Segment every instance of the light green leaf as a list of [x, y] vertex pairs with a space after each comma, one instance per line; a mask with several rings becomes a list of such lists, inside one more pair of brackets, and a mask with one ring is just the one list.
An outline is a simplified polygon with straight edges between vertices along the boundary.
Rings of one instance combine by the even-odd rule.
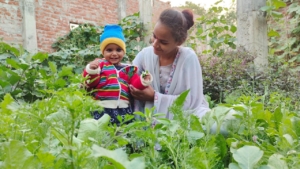
[[291, 135], [287, 134], [284, 134], [283, 136], [290, 145], [291, 147], [293, 145], [295, 141], [294, 140]]
[[261, 158], [263, 155], [263, 151], [261, 151], [258, 147], [254, 146], [243, 146], [245, 147], [239, 148], [234, 154], [233, 152], [233, 157], [238, 163], [241, 168], [242, 169], [253, 169], [254, 167]]
[[48, 152], [39, 152], [38, 151], [37, 156], [42, 165], [42, 168], [53, 168], [55, 159], [55, 156]]
[[69, 76], [73, 75], [72, 68], [73, 67], [69, 67], [63, 66], [61, 72], [60, 70], [59, 75], [60, 77]]
[[11, 66], [16, 69], [19, 69], [20, 67], [19, 63], [13, 59], [7, 58], [9, 59], [6, 59], [7, 64]]
[[183, 92], [179, 95], [179, 97], [174, 101], [173, 105], [174, 104], [177, 106], [182, 107], [188, 94], [190, 91], [191, 90], [187, 90]]
[[270, 167], [266, 165], [261, 165], [263, 166], [259, 166], [258, 169], [272, 169]]
[[242, 169], [237, 165], [239, 164], [234, 163], [230, 163], [229, 165], [229, 169]]
[[279, 169], [277, 168], [284, 169], [288, 169], [288, 167], [284, 159], [283, 158], [285, 157], [279, 154], [274, 154], [269, 158], [268, 165], [270, 168], [271, 169]]
[[263, 11], [268, 11], [272, 9], [272, 7], [270, 6], [264, 6], [259, 9]]
[[0, 114], [5, 113], [11, 113], [11, 110], [9, 109], [9, 105], [13, 103], [14, 101], [13, 97], [9, 94], [7, 94], [9, 93], [5, 94], [4, 99], [0, 104], [1, 110], [2, 113]]
[[189, 142], [190, 143], [194, 143], [194, 141], [196, 141], [204, 137], [204, 133], [196, 131], [190, 131], [188, 132], [187, 133], [187, 138]]
[[271, 14], [273, 17], [282, 17], [284, 15], [281, 13], [276, 11], [272, 11]]
[[93, 119], [86, 119], [82, 121], [81, 120], [80, 126], [78, 132], [78, 138], [84, 141], [86, 141], [90, 138], [93, 138], [97, 140], [101, 137], [103, 132], [107, 126], [109, 122], [110, 118], [110, 116], [106, 114], [104, 114], [101, 118], [97, 120]]
[[231, 25], [230, 30], [232, 33], [235, 33], [237, 29], [237, 27], [233, 25]]
[[57, 67], [55, 63], [53, 62], [48, 62], [48, 64], [52, 72], [53, 73], [57, 73]]
[[3, 164], [4, 168], [23, 168], [27, 160], [34, 156], [32, 154], [30, 151], [29, 152], [23, 143], [17, 140], [11, 140], [11, 141], [4, 143], [4, 152], [2, 153], [6, 154], [5, 157], [4, 162]]
[[132, 168], [140, 169], [144, 169], [145, 167], [144, 157], [139, 157], [132, 159], [134, 160], [129, 161], [127, 155], [122, 149], [110, 150], [105, 149], [96, 145], [94, 145], [92, 146], [93, 152], [92, 156], [97, 157], [95, 158], [102, 157], [103, 157], [110, 161], [116, 168], [121, 169], [134, 169]]
[[48, 54], [47, 53], [43, 53], [39, 52], [37, 53], [33, 56], [32, 57], [33, 60], [40, 60], [38, 61], [42, 62], [46, 59], [48, 59]]
[[38, 160], [33, 156], [30, 157], [25, 161], [23, 167], [22, 165], [22, 169], [30, 169], [39, 168], [40, 164], [39, 160]]
[[280, 36], [278, 32], [272, 29], [268, 32], [268, 37], [279, 37]]
[[4, 51], [8, 51], [16, 56], [19, 56], [20, 54], [19, 50], [16, 48], [5, 43], [1, 42], [0, 45], [0, 49], [1, 47]]
[[11, 57], [12, 55], [8, 53], [0, 53], [0, 62], [2, 60], [6, 60], [6, 59]]
[[273, 3], [273, 7], [274, 5], [275, 9], [280, 9], [278, 8], [286, 7], [286, 3], [281, 0], [274, 0]]
[[51, 133], [65, 146], [68, 146], [69, 145], [68, 142], [67, 136], [68, 138], [67, 134], [63, 131], [61, 129], [60, 131], [55, 129], [51, 129]]

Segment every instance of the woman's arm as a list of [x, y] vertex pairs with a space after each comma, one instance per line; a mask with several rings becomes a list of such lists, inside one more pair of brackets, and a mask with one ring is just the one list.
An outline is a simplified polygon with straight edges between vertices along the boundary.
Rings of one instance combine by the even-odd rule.
[[203, 87], [202, 72], [200, 64], [198, 59], [196, 55], [190, 55], [184, 62], [181, 67], [176, 67], [182, 71], [175, 75], [179, 77], [173, 77], [173, 83], [176, 83], [176, 88], [173, 93], [169, 93], [168, 95], [155, 92], [154, 101], [154, 105], [156, 108], [156, 112], [161, 113], [167, 113], [167, 118], [172, 118], [171, 115], [169, 117], [167, 112], [169, 108], [178, 97], [178, 95], [187, 90], [191, 90], [190, 91], [185, 101], [183, 109], [188, 110], [195, 114], [199, 118], [203, 116], [209, 110], [208, 105], [205, 100], [203, 93]]

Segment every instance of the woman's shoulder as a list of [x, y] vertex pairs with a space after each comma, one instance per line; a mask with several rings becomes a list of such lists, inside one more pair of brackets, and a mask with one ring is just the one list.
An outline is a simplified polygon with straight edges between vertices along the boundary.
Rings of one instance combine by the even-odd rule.
[[152, 51], [154, 51], [152, 46], [149, 46], [144, 48], [139, 52], [138, 53], [135, 59], [142, 60], [140, 59], [144, 60], [144, 58], [148, 58], [154, 54], [154, 52]]
[[192, 48], [188, 47], [180, 47], [180, 53], [182, 54], [180, 54], [182, 57], [182, 59], [190, 59], [188, 60], [193, 59], [198, 59], [198, 57], [194, 50]]
[[153, 53], [153, 46], [149, 46], [144, 48], [141, 50], [141, 53], [147, 54], [150, 53], [148, 54], [152, 53]]
[[180, 52], [183, 54], [188, 55], [192, 55], [196, 56], [196, 54], [194, 50], [193, 49], [189, 47], [185, 47], [181, 46], [180, 48]]

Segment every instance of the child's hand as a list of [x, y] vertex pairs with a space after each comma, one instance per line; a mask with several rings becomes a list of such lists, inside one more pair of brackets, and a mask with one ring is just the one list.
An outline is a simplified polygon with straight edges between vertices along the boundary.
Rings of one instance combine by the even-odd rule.
[[99, 66], [99, 62], [95, 60], [89, 63], [90, 67], [90, 69], [94, 70], [98, 68]]
[[149, 81], [151, 80], [151, 76], [149, 72], [148, 71], [144, 71], [143, 73], [142, 71], [142, 76], [143, 80], [148, 81]]
[[99, 66], [99, 62], [104, 60], [105, 59], [96, 58], [95, 60], [89, 63], [90, 65], [90, 69], [94, 70], [98, 68]]
[[146, 75], [144, 75], [143, 79], [146, 81], [150, 81], [151, 80], [151, 76], [148, 74]]

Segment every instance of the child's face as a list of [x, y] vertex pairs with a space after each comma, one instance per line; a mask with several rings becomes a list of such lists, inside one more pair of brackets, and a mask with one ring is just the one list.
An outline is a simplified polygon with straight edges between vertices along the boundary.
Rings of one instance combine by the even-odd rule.
[[108, 44], [105, 49], [103, 53], [104, 58], [112, 64], [119, 64], [123, 58], [125, 54], [125, 53], [122, 49], [122, 48], [115, 44]]

